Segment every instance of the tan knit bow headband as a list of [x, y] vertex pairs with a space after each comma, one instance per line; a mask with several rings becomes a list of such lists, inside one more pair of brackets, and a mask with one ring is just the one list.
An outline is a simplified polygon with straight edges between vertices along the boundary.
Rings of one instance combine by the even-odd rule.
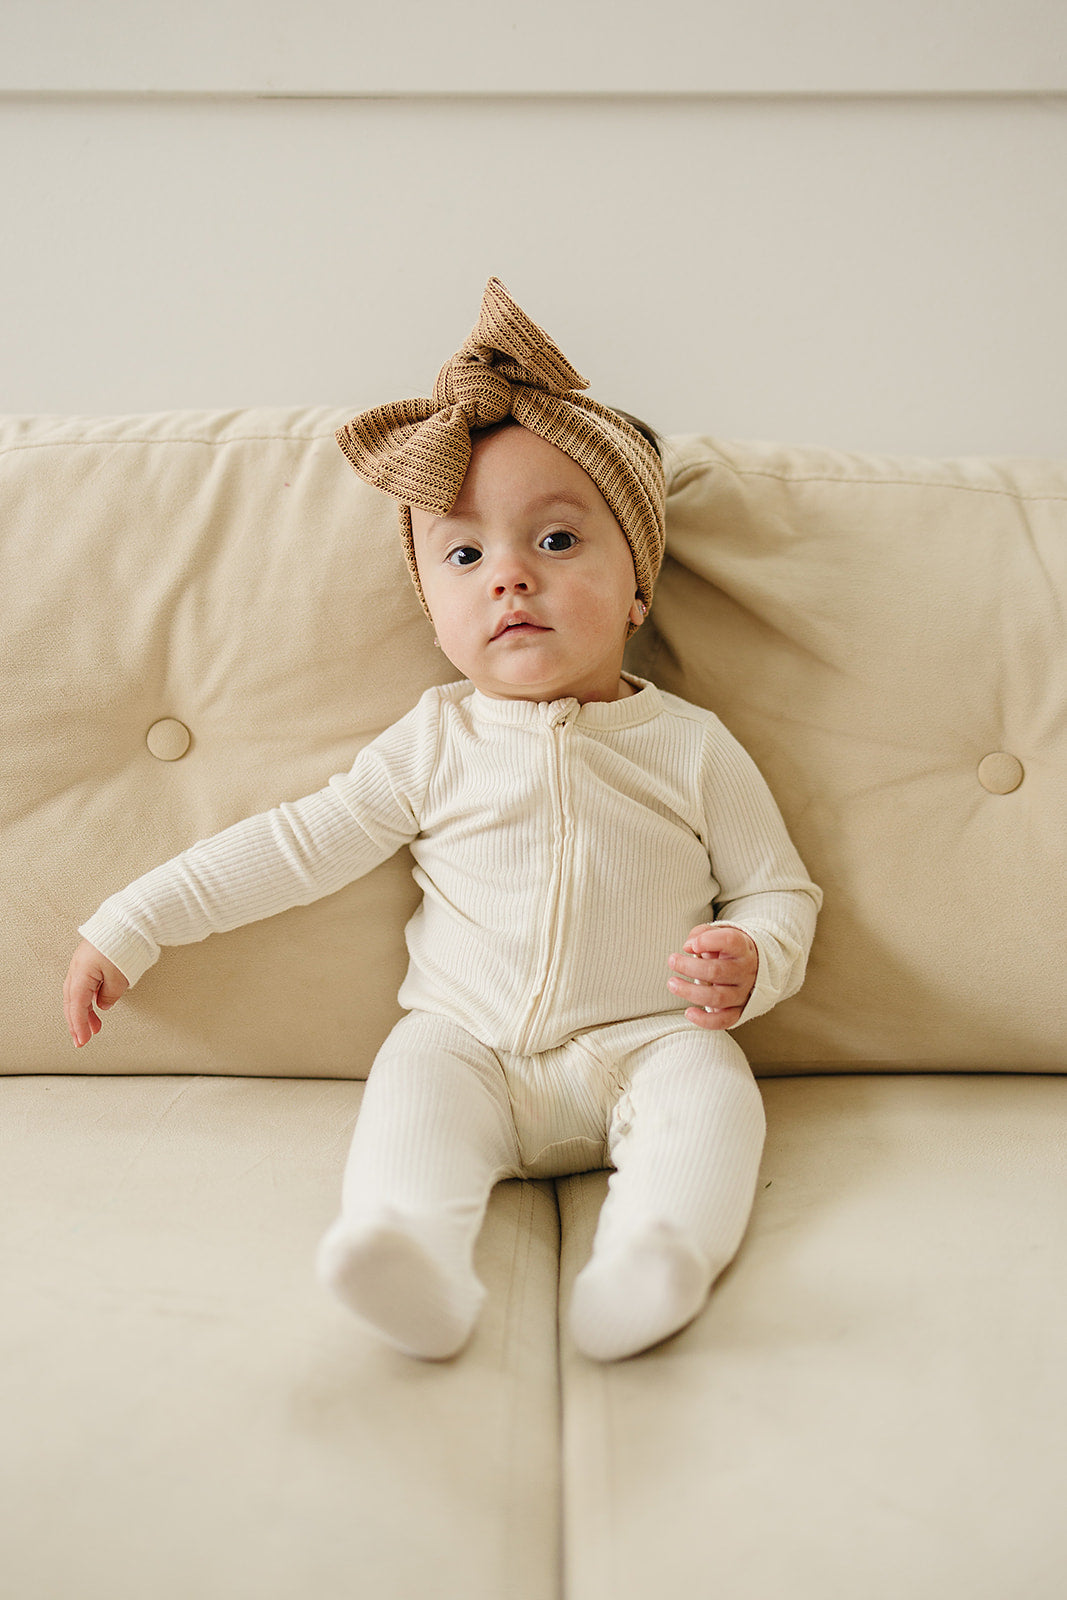
[[604, 497], [628, 541], [634, 560], [637, 593], [648, 606], [663, 554], [665, 489], [662, 465], [657, 452], [644, 436], [620, 415], [579, 392], [588, 385], [545, 332], [526, 316], [495, 277], [486, 286], [477, 327], [439, 373], [431, 397], [399, 401], [361, 413], [336, 433], [338, 442], [359, 476], [400, 501], [401, 532], [413, 580], [426, 610], [415, 558], [410, 512], [412, 504], [439, 516], [449, 513], [460, 491], [471, 457], [471, 430], [489, 427], [509, 417], [563, 451], [589, 475]]

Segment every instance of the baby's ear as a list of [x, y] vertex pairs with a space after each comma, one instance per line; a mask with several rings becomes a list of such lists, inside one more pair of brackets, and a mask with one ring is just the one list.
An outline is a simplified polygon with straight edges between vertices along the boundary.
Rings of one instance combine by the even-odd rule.
[[629, 619], [634, 629], [639, 628], [647, 616], [648, 607], [640, 597], [636, 596], [630, 609]]

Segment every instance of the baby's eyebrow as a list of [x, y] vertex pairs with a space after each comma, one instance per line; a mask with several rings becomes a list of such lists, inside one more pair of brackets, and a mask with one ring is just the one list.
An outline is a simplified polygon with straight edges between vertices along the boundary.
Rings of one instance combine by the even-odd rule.
[[591, 508], [589, 502], [577, 494], [566, 490], [553, 490], [534, 498], [529, 505], [529, 510], [533, 512], [541, 511], [550, 507], [558, 505], [564, 505], [582, 512], [588, 513]]
[[[556, 507], [565, 507], [589, 515], [592, 509], [589, 502], [578, 494], [565, 489], [550, 490], [532, 497], [525, 507], [527, 515], [535, 515]], [[452, 514], [434, 518], [425, 530], [425, 537], [429, 539], [443, 536], [448, 538], [462, 532], [468, 521], [464, 518], [454, 518]]]

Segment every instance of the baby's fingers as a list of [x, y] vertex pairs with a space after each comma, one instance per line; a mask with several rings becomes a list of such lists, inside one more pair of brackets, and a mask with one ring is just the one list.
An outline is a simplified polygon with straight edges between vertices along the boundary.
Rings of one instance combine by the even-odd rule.
[[670, 955], [669, 962], [671, 973], [667, 985], [675, 996], [687, 1002], [686, 1018], [702, 1028], [723, 1029], [734, 1026], [740, 1019], [753, 989], [758, 967], [758, 952], [753, 940], [741, 930], [727, 926], [705, 925], [692, 931], [683, 952]]
[[740, 929], [727, 925], [708, 924], [693, 930], [684, 947], [686, 952], [695, 956], [709, 956], [731, 960], [747, 958], [755, 954], [756, 947], [752, 938]]
[[703, 1029], [714, 1031], [722, 1031], [732, 1027], [739, 1021], [744, 1007], [726, 1007], [716, 1010], [709, 1010], [703, 1007], [690, 1007], [685, 1011], [686, 1020]]
[[76, 1047], [80, 1048], [101, 1030], [102, 1024], [94, 1006], [100, 1011], [110, 1009], [130, 987], [125, 975], [87, 941], [83, 941], [72, 958], [64, 984], [64, 1012], [71, 1037]]
[[676, 971], [668, 980], [668, 987], [673, 994], [687, 1002], [691, 1008], [699, 1008], [707, 1012], [716, 1013], [725, 1011], [736, 1012], [736, 1016], [731, 1018], [731, 1024], [739, 1017], [749, 992], [748, 987], [732, 983], [694, 979], [679, 975]]
[[95, 1002], [98, 1009], [106, 1010], [114, 1006], [126, 991], [129, 986], [128, 982], [123, 975], [113, 970], [105, 972], [96, 993]]
[[739, 982], [739, 967], [737, 958], [719, 958], [708, 955], [703, 956], [678, 953], [671, 955], [668, 963], [673, 973], [690, 982], [705, 985], [731, 985]]
[[103, 1026], [93, 1009], [93, 1002], [96, 997], [96, 988], [84, 974], [72, 979], [69, 975], [64, 988], [64, 1011], [69, 1031], [75, 1046], [79, 1048], [88, 1043]]

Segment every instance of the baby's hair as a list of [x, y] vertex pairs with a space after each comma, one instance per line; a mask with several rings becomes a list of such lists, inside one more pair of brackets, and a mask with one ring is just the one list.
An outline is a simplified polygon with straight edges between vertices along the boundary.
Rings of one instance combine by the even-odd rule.
[[651, 426], [632, 414], [614, 406], [610, 409], [639, 432], [653, 448], [661, 459], [663, 454], [661, 438]]
[[[609, 407], [612, 412], [639, 432], [657, 453], [661, 460], [663, 454], [661, 438], [651, 426], [635, 416], [616, 407]], [[478, 439], [489, 435], [515, 423], [515, 419], [509, 416], [484, 428], [471, 428], [472, 439]]]

